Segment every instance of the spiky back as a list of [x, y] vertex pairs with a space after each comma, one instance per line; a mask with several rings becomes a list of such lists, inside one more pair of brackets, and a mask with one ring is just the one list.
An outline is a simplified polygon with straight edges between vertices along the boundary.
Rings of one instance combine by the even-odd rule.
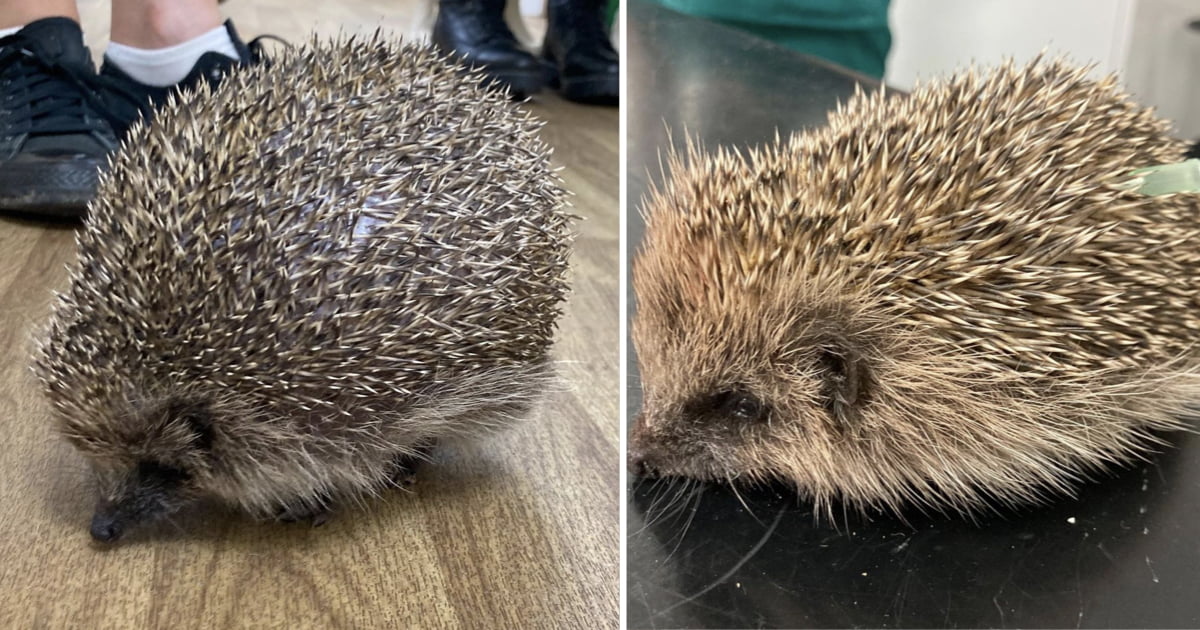
[[649, 199], [647, 238], [640, 262], [639, 298], [652, 314], [681, 310], [719, 314], [742, 309], [747, 293], [779, 294], [782, 287], [808, 286], [805, 293], [854, 304], [870, 304], [893, 321], [910, 321], [970, 353], [988, 355], [995, 367], [1031, 374], [1071, 375], [1136, 366], [1177, 355], [1192, 344], [1200, 325], [1195, 299], [1200, 288], [1200, 257], [1194, 248], [1200, 229], [1196, 196], [1148, 197], [1119, 188], [1136, 168], [1183, 159], [1184, 144], [1169, 137], [1166, 123], [1130, 101], [1110, 79], [1098, 82], [1061, 63], [1037, 61], [1026, 67], [1005, 66], [984, 74], [969, 71], [945, 82], [919, 87], [908, 97], [880, 92], [857, 96], [829, 117], [829, 125], [742, 155], [723, 150], [707, 156], [697, 148], [672, 160], [673, 180]]
[[537, 122], [503, 95], [480, 87], [479, 78], [425, 48], [376, 37], [313, 41], [264, 65], [233, 72], [213, 95], [205, 88], [170, 102], [149, 126], [136, 126], [105, 176], [78, 241], [79, 255], [69, 290], [60, 298], [37, 367], [54, 400], [69, 416], [85, 416], [141, 389], [184, 387], [252, 396], [280, 408], [369, 411], [401, 407], [414, 394], [428, 395], [461, 375], [545, 361], [565, 292], [570, 219]]
[[[1155, 442], [1155, 430], [1178, 429], [1200, 391], [1200, 356], [1194, 352], [1200, 292], [1200, 194], [1148, 197], [1123, 188], [1136, 168], [1182, 160], [1186, 146], [1168, 135], [1167, 124], [1136, 105], [1109, 80], [1097, 82], [1061, 63], [1038, 61], [1020, 68], [1009, 65], [982, 74], [974, 70], [903, 94], [859, 94], [830, 117], [828, 125], [744, 154], [696, 148], [671, 158], [671, 179], [648, 199], [646, 237], [633, 270], [639, 317], [633, 326], [646, 392], [642, 418], [632, 437], [663, 471], [731, 479], [786, 478], [831, 513], [834, 501], [896, 508], [908, 502], [973, 511], [987, 496], [1013, 502], [1035, 500], [1113, 462], [1127, 461]], [[750, 392], [771, 408], [765, 421], [743, 421], [712, 411], [712, 393]]]

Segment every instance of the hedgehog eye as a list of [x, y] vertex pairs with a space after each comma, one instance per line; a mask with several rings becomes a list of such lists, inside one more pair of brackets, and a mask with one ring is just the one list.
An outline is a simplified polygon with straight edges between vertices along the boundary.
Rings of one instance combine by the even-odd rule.
[[160, 463], [155, 461], [144, 460], [137, 463], [136, 476], [141, 483], [154, 483], [160, 485], [177, 485], [188, 480], [191, 476], [187, 471], [177, 467]]
[[716, 395], [713, 400], [713, 408], [723, 415], [730, 416], [743, 420], [756, 420], [762, 418], [766, 412], [766, 407], [757, 397], [743, 392], [727, 391]]

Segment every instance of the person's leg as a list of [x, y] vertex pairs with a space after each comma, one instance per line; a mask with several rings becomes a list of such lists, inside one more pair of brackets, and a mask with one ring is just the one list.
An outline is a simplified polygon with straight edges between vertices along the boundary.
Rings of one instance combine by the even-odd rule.
[[79, 23], [80, 20], [75, 0], [10, 0], [0, 4], [0, 31], [9, 31], [17, 29], [37, 20], [50, 17], [67, 17]]
[[112, 11], [111, 42], [141, 49], [160, 49], [180, 44], [221, 26], [223, 22], [216, 0], [112, 0]]
[[231, 28], [223, 24], [216, 0], [114, 0], [112, 7], [112, 35], [101, 74], [133, 82], [139, 93], [144, 92], [141, 87], [157, 88], [143, 95], [159, 103], [168, 89], [182, 83], [191, 86], [199, 79], [198, 73], [208, 76], [214, 69], [221, 72], [234, 65], [250, 62], [248, 51]]

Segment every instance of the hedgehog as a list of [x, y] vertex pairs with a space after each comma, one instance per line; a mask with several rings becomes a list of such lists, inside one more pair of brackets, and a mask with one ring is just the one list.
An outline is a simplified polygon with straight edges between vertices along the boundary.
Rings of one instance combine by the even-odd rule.
[[61, 433], [92, 465], [100, 495], [89, 533], [104, 543], [191, 505], [224, 505], [256, 517], [321, 522], [337, 505], [358, 504], [411, 477], [413, 466], [441, 441], [484, 436], [527, 414], [542, 392], [557, 383], [549, 353], [567, 287], [573, 218], [537, 120], [498, 91], [481, 87], [481, 76], [427, 48], [379, 33], [310, 40], [261, 65], [231, 72], [216, 93], [205, 87], [172, 97], [150, 124], [139, 123], [109, 166], [77, 240], [78, 258], [37, 347], [34, 367]]
[[663, 179], [643, 199], [645, 234], [631, 270], [637, 308], [631, 327], [642, 376], [644, 403], [631, 429], [628, 465], [634, 474], [733, 483], [785, 483], [814, 506], [814, 514], [832, 517], [834, 508], [902, 514], [905, 508], [967, 515], [1040, 503], [1072, 492], [1079, 483], [1168, 444], [1167, 431], [1189, 428], [1200, 384], [1194, 341], [1200, 326], [1200, 196], [1188, 193], [1151, 195], [1137, 188], [1139, 168], [1179, 163], [1188, 147], [1169, 135], [1169, 125], [1122, 93], [1114, 77], [1095, 79], [1065, 60], [1039, 59], [1022, 66], [1010, 61], [988, 70], [973, 68], [902, 94], [860, 91], [830, 114], [826, 125], [749, 149], [709, 151], [692, 139], [667, 159]]

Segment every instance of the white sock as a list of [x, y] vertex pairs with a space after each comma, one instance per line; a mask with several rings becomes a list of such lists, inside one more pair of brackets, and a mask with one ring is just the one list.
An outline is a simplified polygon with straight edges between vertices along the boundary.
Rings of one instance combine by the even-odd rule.
[[16, 27], [0, 29], [0, 38], [6, 37], [15, 34], [23, 28], [24, 28], [24, 24]]
[[237, 61], [239, 56], [226, 28], [222, 25], [183, 43], [164, 48], [147, 50], [110, 42], [104, 57], [132, 78], [143, 84], [162, 87], [172, 86], [184, 79], [193, 68], [200, 56], [208, 52], [219, 52]]

